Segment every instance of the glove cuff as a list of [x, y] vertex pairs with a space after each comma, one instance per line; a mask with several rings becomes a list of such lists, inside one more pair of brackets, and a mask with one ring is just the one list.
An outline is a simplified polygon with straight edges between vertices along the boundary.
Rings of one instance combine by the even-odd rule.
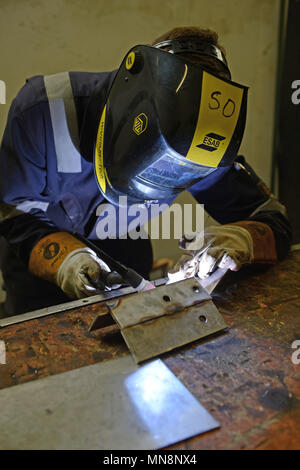
[[271, 228], [266, 224], [261, 222], [253, 221], [238, 221], [229, 225], [238, 226], [247, 230], [251, 236], [253, 243], [253, 263], [258, 263], [273, 264], [277, 262], [277, 255], [275, 239], [274, 234]]
[[56, 283], [57, 272], [60, 266], [67, 256], [73, 251], [82, 248], [87, 248], [84, 244], [67, 232], [57, 232], [48, 235], [40, 240], [34, 247], [30, 254], [29, 263], [29, 270], [32, 274], [51, 282]]

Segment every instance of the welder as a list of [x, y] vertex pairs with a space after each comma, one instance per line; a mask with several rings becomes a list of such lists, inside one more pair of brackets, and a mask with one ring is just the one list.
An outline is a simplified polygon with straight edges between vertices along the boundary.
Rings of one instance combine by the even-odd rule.
[[195, 27], [180, 27], [169, 31], [149, 45], [136, 45], [127, 53], [118, 70], [102, 73], [65, 72], [48, 76], [34, 76], [28, 80], [11, 105], [0, 151], [0, 206], [1, 264], [6, 292], [6, 315], [12, 315], [96, 293], [99, 289], [112, 288], [121, 281], [95, 253], [72, 234], [75, 230], [115, 258], [147, 278], [153, 262], [150, 239], [124, 237], [128, 226], [115, 237], [99, 240], [96, 230], [99, 213], [110, 203], [117, 209], [126, 195], [127, 205], [139, 204], [149, 208], [154, 203], [171, 202], [186, 188], [217, 222], [191, 238], [188, 233], [181, 241], [181, 247], [189, 253], [179, 261], [174, 268], [186, 277], [197, 274], [201, 277], [207, 276], [218, 266], [235, 270], [252, 263], [272, 264], [287, 254], [291, 241], [291, 232], [285, 208], [271, 193], [238, 151], [245, 127], [248, 88], [232, 80], [225, 53], [215, 32]]

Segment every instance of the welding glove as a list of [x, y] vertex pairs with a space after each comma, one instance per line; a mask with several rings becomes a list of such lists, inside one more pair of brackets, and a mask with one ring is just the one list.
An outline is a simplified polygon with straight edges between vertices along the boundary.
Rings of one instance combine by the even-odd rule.
[[277, 258], [274, 235], [272, 229], [267, 225], [263, 223], [254, 221], [242, 221], [235, 223], [217, 226], [211, 226], [199, 233], [190, 237], [187, 235], [182, 238], [179, 243], [179, 247], [187, 251], [186, 255], [182, 256], [172, 269], [168, 274], [169, 280], [172, 282], [197, 275], [202, 279], [209, 276], [217, 267], [234, 271], [238, 270], [244, 265], [252, 263], [258, 263], [271, 264], [276, 262]]
[[33, 274], [56, 284], [61, 288], [66, 295], [72, 299], [81, 298], [88, 296], [95, 295], [102, 290], [108, 290], [119, 287], [122, 282], [122, 278], [115, 272], [111, 272], [107, 264], [97, 257], [96, 253], [67, 232], [57, 232], [49, 235], [43, 238], [36, 244], [31, 253], [29, 261], [29, 271]]
[[107, 264], [97, 257], [94, 251], [89, 248], [80, 248], [73, 251], [64, 259], [57, 272], [56, 283], [69, 298], [82, 298], [87, 296], [96, 295], [98, 290], [108, 290], [111, 288], [116, 288], [120, 286], [121, 278], [117, 273], [111, 272]]

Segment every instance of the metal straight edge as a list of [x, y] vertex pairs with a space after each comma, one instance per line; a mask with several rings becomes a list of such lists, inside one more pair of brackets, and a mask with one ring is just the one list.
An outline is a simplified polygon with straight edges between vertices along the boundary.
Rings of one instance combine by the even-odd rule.
[[211, 274], [207, 278], [201, 279], [197, 276], [195, 278], [199, 283], [206, 291], [209, 295], [210, 294], [212, 293], [219, 283], [225, 276], [228, 271], [228, 269], [218, 268]]
[[[108, 291], [98, 295], [57, 305], [51, 306], [41, 309], [20, 314], [13, 316], [7, 317], [0, 319], [0, 328], [2, 328], [15, 324], [22, 322], [27, 321], [62, 312], [89, 305], [133, 293], [137, 292], [133, 287], [129, 286], [114, 290]], [[166, 283], [167, 278], [163, 278], [152, 281], [156, 287]]]

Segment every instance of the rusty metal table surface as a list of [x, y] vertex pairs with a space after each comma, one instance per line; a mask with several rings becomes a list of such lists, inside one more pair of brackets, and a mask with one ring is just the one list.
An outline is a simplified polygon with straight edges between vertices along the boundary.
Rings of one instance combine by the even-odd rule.
[[[171, 447], [171, 449], [300, 449], [300, 364], [292, 362], [292, 342], [300, 339], [300, 251], [290, 252], [286, 259], [267, 270], [235, 273], [229, 276], [230, 280], [221, 287], [213, 298], [229, 327], [225, 332], [189, 345], [167, 354], [162, 357], [166, 364], [221, 425], [220, 429], [193, 438]], [[13, 325], [0, 329], [0, 339], [6, 344], [6, 364], [0, 364], [0, 388], [5, 388], [87, 365], [127, 355], [128, 350], [119, 332], [114, 329], [105, 335], [99, 332], [88, 333], [88, 328], [97, 313], [105, 308], [99, 304], [92, 304], [69, 311]]]

